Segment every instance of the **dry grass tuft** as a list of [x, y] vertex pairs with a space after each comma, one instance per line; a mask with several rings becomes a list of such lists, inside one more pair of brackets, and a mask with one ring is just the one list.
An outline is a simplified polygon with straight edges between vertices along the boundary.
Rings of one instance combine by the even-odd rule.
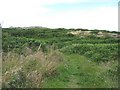
[[[38, 52], [32, 52], [28, 47], [25, 52], [27, 52], [23, 55], [22, 55], [15, 53], [11, 52], [5, 53], [3, 55], [3, 73], [2, 75], [3, 81], [2, 83], [3, 87], [7, 87], [9, 88], [14, 87], [18, 88], [19, 87], [23, 88], [26, 87], [41, 87], [41, 85], [44, 80], [45, 77], [46, 79], [46, 75], [47, 73], [47, 77], [52, 75], [52, 74], [57, 68], [61, 62], [62, 60], [62, 55], [58, 52], [60, 51], [55, 50], [51, 50], [50, 52], [46, 54], [44, 53], [40, 50], [36, 51]], [[28, 49], [28, 53], [27, 51]]]

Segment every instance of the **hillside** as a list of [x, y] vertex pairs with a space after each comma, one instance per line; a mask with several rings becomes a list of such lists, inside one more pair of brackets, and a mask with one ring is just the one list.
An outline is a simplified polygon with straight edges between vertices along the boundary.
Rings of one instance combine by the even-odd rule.
[[65, 29], [63, 28], [53, 29], [37, 27], [23, 28], [15, 28], [11, 27], [13, 28], [3, 28], [2, 31], [3, 40], [2, 44], [3, 50], [3, 69], [2, 73], [3, 79], [2, 85], [3, 83], [3, 88], [8, 88], [12, 87], [23, 88], [28, 87], [33, 88], [37, 87], [38, 88], [90, 88], [117, 88], [118, 86], [118, 75], [117, 71], [118, 65], [118, 45], [120, 34], [119, 32], [115, 32], [115, 31], [112, 32], [104, 30], [98, 30], [76, 29]]

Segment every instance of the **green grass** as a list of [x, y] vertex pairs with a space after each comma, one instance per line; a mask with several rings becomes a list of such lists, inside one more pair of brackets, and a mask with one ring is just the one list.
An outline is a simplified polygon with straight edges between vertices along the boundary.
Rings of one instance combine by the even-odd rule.
[[[57, 68], [58, 75], [54, 77], [50, 77], [46, 79], [45, 80], [42, 86], [42, 87], [53, 88], [61, 88], [59, 87], [64, 88], [102, 88], [109, 87], [107, 88], [112, 87], [117, 87], [117, 85], [117, 81], [111, 81], [110, 83], [111, 78], [106, 75], [105, 76], [105, 71], [106, 73], [107, 69], [105, 69], [99, 65], [97, 63], [93, 62], [92, 62], [87, 58], [83, 56], [75, 54], [70, 54], [72, 55], [64, 55], [64, 61], [58, 69]], [[116, 86], [114, 86], [115, 84], [116, 84]], [[104, 71], [102, 70], [104, 69]], [[116, 83], [114, 84], [112, 83]]]
[[[53, 88], [108, 88], [113, 88], [118, 87], [117, 81], [117, 77], [118, 75], [117, 70], [118, 62], [116, 61], [111, 61], [98, 63], [91, 59], [79, 54], [67, 54], [58, 52], [57, 50], [55, 51], [51, 49], [48, 54], [46, 54], [40, 51], [41, 52], [35, 52], [22, 57], [21, 58], [19, 54], [17, 54], [10, 52], [6, 54], [3, 58], [4, 59], [3, 64], [3, 86], [5, 87], [34, 87]], [[43, 78], [42, 80], [40, 79]], [[7, 85], [8, 82], [8, 86]]]
[[21, 58], [20, 55], [10, 52], [6, 55], [7, 56], [2, 58], [6, 59], [3, 61], [3, 86], [6, 87], [29, 87], [34, 88], [32, 87], [53, 88], [113, 88], [118, 87], [117, 80], [117, 70], [118, 62], [114, 61], [105, 62], [99, 63], [99, 64], [82, 55], [76, 54], [64, 54], [57, 51], [55, 51], [51, 50], [48, 54], [46, 54], [40, 51], [41, 52], [35, 52], [29, 55], [25, 56]]

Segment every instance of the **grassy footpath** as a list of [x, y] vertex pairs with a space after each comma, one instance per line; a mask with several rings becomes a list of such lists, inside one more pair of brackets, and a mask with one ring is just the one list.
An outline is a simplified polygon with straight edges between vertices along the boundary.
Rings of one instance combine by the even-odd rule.
[[112, 68], [117, 66], [117, 63], [115, 62], [111, 62], [104, 64], [102, 64], [102, 63], [98, 65], [97, 63], [91, 61], [87, 58], [83, 56], [75, 54], [70, 54], [72, 55], [62, 55], [64, 56], [64, 60], [63, 62], [57, 70], [58, 74], [57, 72], [56, 75], [53, 76], [45, 79], [42, 85], [42, 87], [57, 88], [63, 88], [61, 87], [68, 88], [97, 88], [106, 87], [104, 88], [111, 87], [117, 87], [117, 81], [111, 79], [108, 74], [109, 72], [107, 71], [112, 70], [113, 70], [114, 72], [115, 68]]

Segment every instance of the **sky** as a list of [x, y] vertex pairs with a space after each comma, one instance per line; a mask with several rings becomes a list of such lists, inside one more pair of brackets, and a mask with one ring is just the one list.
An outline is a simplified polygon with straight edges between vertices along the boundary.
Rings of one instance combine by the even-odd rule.
[[95, 29], [105, 30], [114, 31], [118, 31], [118, 1], [120, 0], [0, 0], [0, 23], [2, 23], [2, 27], [12, 27], [10, 26], [16, 27], [20, 27], [37, 26], [41, 26], [51, 28], [72, 28]]

